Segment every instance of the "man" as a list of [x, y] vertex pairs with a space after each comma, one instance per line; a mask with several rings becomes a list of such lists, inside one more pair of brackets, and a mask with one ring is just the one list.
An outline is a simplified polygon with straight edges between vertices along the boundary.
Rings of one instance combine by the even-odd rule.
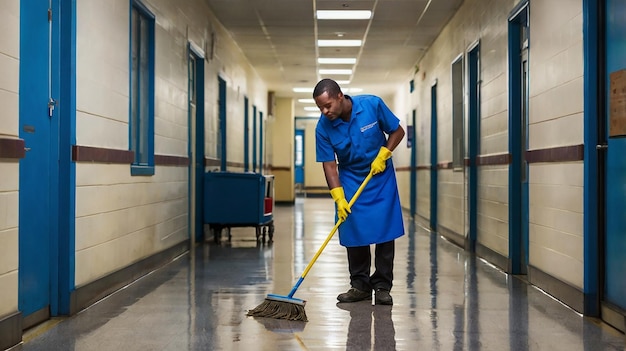
[[[343, 94], [338, 84], [330, 79], [322, 79], [315, 87], [313, 97], [322, 114], [316, 126], [316, 160], [321, 162], [329, 189], [336, 206], [336, 218], [343, 221], [339, 228], [339, 243], [347, 249], [351, 288], [337, 297], [339, 302], [354, 302], [371, 299], [374, 290], [376, 304], [393, 305], [393, 300], [390, 293], [392, 287], [395, 240], [404, 234], [403, 220], [395, 174], [391, 158], [392, 152], [403, 138], [405, 133], [397, 118], [379, 97], [371, 95], [349, 96]], [[350, 209], [348, 202], [371, 170], [374, 175]], [[370, 275], [371, 257], [370, 244], [375, 244], [375, 272]]]

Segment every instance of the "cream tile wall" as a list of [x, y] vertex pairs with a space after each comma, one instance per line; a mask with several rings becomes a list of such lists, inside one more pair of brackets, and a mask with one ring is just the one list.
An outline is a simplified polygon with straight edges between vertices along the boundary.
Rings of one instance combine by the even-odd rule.
[[[155, 175], [147, 177], [131, 177], [129, 165], [79, 163], [76, 168], [76, 286], [83, 285], [183, 241], [188, 238], [188, 197], [187, 168], [178, 166], [156, 166]], [[147, 0], [142, 2], [155, 16], [156, 23], [155, 34], [155, 154], [186, 157], [188, 145], [187, 76], [187, 46], [189, 41], [202, 50], [209, 47], [211, 32], [217, 36], [215, 55], [204, 60], [205, 74], [205, 152], [207, 157], [217, 158], [218, 112], [218, 75], [227, 82], [227, 161], [243, 164], [243, 127], [244, 96], [266, 116], [267, 89], [203, 1], [176, 2], [164, 0]], [[80, 1], [77, 6], [77, 145], [128, 150], [129, 90], [128, 86], [129, 6], [128, 0], [98, 1]]]
[[483, 166], [478, 168], [478, 198], [477, 221], [477, 242], [486, 247], [508, 258], [508, 239], [509, 235], [508, 224], [508, 167], [502, 166]]
[[410, 167], [411, 149], [407, 148], [407, 126], [413, 118], [409, 109], [411, 97], [409, 93], [409, 84], [408, 81], [398, 86], [395, 94], [390, 97], [383, 97], [385, 102], [391, 110], [399, 119], [401, 125], [405, 132], [405, 137], [396, 148], [393, 152], [393, 161], [396, 171], [396, 175], [399, 191], [401, 206], [406, 209], [410, 209]]
[[[18, 211], [19, 164], [17, 160], [10, 160], [0, 159], [0, 318], [17, 311], [18, 307]], [[18, 98], [19, 80], [20, 0], [5, 0], [0, 2], [0, 105], [2, 109], [0, 116], [0, 138], [18, 138], [19, 132], [18, 128], [19, 116], [18, 112], [19, 104]]]
[[570, 163], [568, 164], [541, 164], [531, 167], [529, 182], [530, 202], [529, 221], [529, 260], [531, 265], [579, 288], [583, 287], [583, 200], [583, 163]]
[[[430, 88], [437, 79], [438, 107], [438, 142], [439, 162], [451, 160], [450, 89], [450, 63], [471, 44], [480, 39], [481, 95], [480, 155], [508, 154], [508, 73], [507, 48], [508, 14], [519, 1], [491, 1], [467, 0], [446, 27], [419, 64], [420, 71], [415, 76], [416, 88], [411, 104], [417, 109], [418, 165], [430, 165]], [[582, 45], [582, 2], [541, 0], [530, 2], [530, 89], [529, 150], [583, 144], [583, 68]], [[530, 201], [529, 257], [530, 264], [575, 286], [582, 287], [582, 180], [583, 168], [580, 162], [558, 164], [531, 164], [529, 181]], [[508, 257], [508, 166], [484, 166], [479, 168], [478, 242], [496, 252]], [[462, 189], [463, 178], [450, 171], [441, 171], [439, 175], [438, 224], [455, 231], [463, 231], [466, 214], [461, 212], [466, 196]], [[428, 171], [418, 171], [418, 214], [428, 218], [430, 176]], [[568, 175], [568, 179], [561, 179], [563, 175]]]
[[17, 162], [5, 162], [0, 158], [0, 174], [2, 174], [0, 181], [0, 318], [10, 313], [17, 311], [18, 295], [18, 213], [19, 204], [18, 200], [19, 166]]
[[316, 161], [316, 148], [315, 129], [317, 124], [317, 120], [307, 120], [306, 124], [305, 135], [305, 187], [316, 187], [327, 188], [327, 184], [323, 170], [322, 164]]
[[[419, 71], [415, 76], [416, 89], [412, 103], [417, 110], [418, 121], [416, 128], [418, 151], [418, 166], [431, 165], [430, 150], [431, 86], [437, 82], [438, 150], [438, 163], [452, 162], [451, 63], [461, 55], [466, 59], [467, 48], [480, 40], [481, 81], [481, 131], [480, 155], [508, 153], [507, 76], [507, 16], [518, 1], [504, 1], [466, 0], [419, 63]], [[480, 167], [479, 174], [478, 242], [504, 255], [508, 255], [508, 233], [506, 208], [508, 201], [508, 167]], [[465, 235], [466, 221], [466, 178], [463, 173], [451, 170], [440, 170], [438, 174], [438, 224], [460, 235]], [[420, 216], [430, 218], [430, 171], [421, 169], [418, 173], [418, 192], [417, 211]], [[487, 183], [485, 179], [497, 179]]]
[[[560, 0], [537, 0], [530, 3], [530, 46], [529, 63], [530, 67], [529, 150], [583, 144], [583, 32], [582, 1]], [[530, 209], [529, 216], [529, 261], [531, 265], [574, 286], [583, 289], [583, 162], [530, 165], [529, 184]]]
[[275, 178], [274, 181], [275, 201], [280, 201], [293, 202], [295, 198], [294, 185], [294, 131], [295, 127], [294, 112], [294, 101], [290, 98], [280, 98], [276, 98], [275, 116], [271, 118], [270, 128], [267, 128], [268, 133], [268, 137], [272, 136], [271, 142], [267, 143], [269, 151], [271, 148], [273, 157], [272, 166], [277, 167], [273, 174]]

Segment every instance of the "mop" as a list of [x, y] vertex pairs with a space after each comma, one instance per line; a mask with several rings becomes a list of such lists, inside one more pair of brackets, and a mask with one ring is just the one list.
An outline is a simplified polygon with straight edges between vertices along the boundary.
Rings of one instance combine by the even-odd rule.
[[[308, 321], [304, 307], [307, 301], [301, 299], [295, 298], [293, 296], [316, 261], [328, 243], [332, 238], [343, 220], [339, 219], [323, 243], [305, 269], [296, 283], [287, 296], [272, 294], [268, 294], [264, 302], [255, 308], [248, 311], [247, 316], [272, 318], [277, 319], [283, 319], [297, 321]], [[371, 171], [364, 180], [350, 201], [347, 207], [351, 208], [373, 175]]]

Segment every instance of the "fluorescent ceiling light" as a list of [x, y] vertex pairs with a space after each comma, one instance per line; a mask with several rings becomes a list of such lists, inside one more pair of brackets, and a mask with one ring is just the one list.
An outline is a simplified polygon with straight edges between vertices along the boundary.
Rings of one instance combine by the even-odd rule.
[[336, 83], [340, 85], [346, 85], [350, 83], [350, 81], [348, 80], [336, 80]]
[[318, 46], [321, 47], [357, 47], [362, 45], [362, 40], [318, 40]]
[[306, 116], [311, 117], [319, 117], [320, 115], [319, 109], [317, 113], [307, 113]]
[[344, 90], [346, 91], [344, 92], [355, 93], [361, 92], [364, 90], [361, 88], [348, 88]]
[[292, 92], [301, 93], [312, 93], [314, 89], [313, 87], [304, 88], [302, 87], [297, 87], [292, 89], [294, 91]]
[[318, 58], [318, 63], [323, 64], [355, 64], [356, 62], [356, 58]]
[[317, 107], [304, 107], [304, 110], [307, 111], [319, 111], [319, 108]]
[[329, 20], [338, 19], [344, 19], [348, 20], [357, 19], [370, 19], [372, 14], [371, 10], [317, 10], [317, 19], [331, 19]]
[[309, 103], [314, 104], [315, 102], [315, 100], [313, 99], [298, 99], [298, 102], [303, 103]]
[[352, 74], [353, 71], [350, 69], [320, 69], [319, 72], [319, 74], [333, 74], [344, 75], [348, 75]]

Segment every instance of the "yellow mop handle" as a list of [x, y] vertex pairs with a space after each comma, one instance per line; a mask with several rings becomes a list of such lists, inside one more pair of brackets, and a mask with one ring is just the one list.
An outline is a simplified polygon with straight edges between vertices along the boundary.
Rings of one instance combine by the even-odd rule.
[[[304, 279], [313, 265], [316, 261], [328, 243], [332, 238], [340, 225], [343, 221], [339, 219], [329, 234], [326, 239], [307, 266], [301, 276], [301, 279]], [[361, 184], [349, 202], [348, 207], [351, 208], [354, 203], [360, 195], [367, 184], [373, 176], [371, 171]]]

